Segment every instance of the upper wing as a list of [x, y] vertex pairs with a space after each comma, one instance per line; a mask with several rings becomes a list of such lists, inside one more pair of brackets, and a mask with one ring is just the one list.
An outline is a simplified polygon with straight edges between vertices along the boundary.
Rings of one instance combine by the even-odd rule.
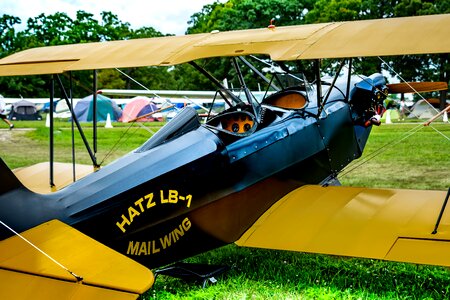
[[102, 89], [97, 92], [104, 95], [121, 96], [147, 96], [152, 97], [157, 96], [171, 98], [179, 98], [183, 99], [185, 97], [199, 99], [206, 99], [210, 100], [213, 99], [216, 93], [215, 91], [200, 91], [166, 90], [136, 90], [114, 89]]
[[262, 215], [258, 220], [235, 244], [245, 246], [360, 257], [445, 266], [450, 266], [450, 212], [444, 211], [437, 233], [432, 234], [446, 196], [446, 192], [409, 190], [355, 188], [351, 187], [332, 187], [304, 186], [288, 194]]
[[82, 277], [82, 281], [78, 282], [74, 276], [17, 236], [4, 240], [0, 242], [0, 294], [2, 299], [135, 299], [152, 286], [154, 278], [150, 270], [130, 259], [112, 250], [59, 221], [53, 220], [26, 231], [22, 235], [43, 251], [72, 272]]
[[267, 54], [274, 60], [287, 60], [389, 55], [397, 55], [435, 53], [450, 53], [450, 14], [438, 15], [328, 23], [246, 30], [153, 38], [35, 48], [16, 53], [0, 60], [0, 76], [44, 74], [54, 74], [66, 71], [79, 70], [149, 66], [163, 66], [174, 65], [202, 58], [226, 56], [237, 56], [253, 54]]

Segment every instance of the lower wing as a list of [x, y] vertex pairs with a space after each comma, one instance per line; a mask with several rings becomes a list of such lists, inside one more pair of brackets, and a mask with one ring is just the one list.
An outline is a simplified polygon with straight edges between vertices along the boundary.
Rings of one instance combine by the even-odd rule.
[[[336, 187], [304, 186], [290, 193], [281, 199], [260, 217], [257, 221], [235, 244], [244, 246], [359, 257], [444, 266], [450, 266], [450, 213], [443, 209], [447, 192], [435, 191], [357, 188], [351, 187]], [[442, 219], [438, 218], [442, 210]], [[435, 231], [439, 219], [439, 225]]]
[[11, 237], [0, 242], [0, 294], [2, 299], [135, 299], [151, 287], [155, 278], [150, 270], [130, 259], [101, 244], [60, 221], [53, 220], [21, 233], [23, 237], [37, 247], [37, 249], [18, 236]]

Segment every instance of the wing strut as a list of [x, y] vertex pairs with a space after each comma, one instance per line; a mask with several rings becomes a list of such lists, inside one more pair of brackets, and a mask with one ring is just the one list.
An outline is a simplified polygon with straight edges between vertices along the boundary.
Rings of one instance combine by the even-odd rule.
[[436, 234], [443, 214], [445, 210], [450, 194], [450, 188], [449, 188], [444, 202], [443, 204], [439, 215], [434, 229], [432, 233], [432, 234]]
[[224, 100], [230, 107], [235, 106], [229, 102], [227, 98], [223, 93], [224, 92], [232, 99], [237, 103], [242, 103], [242, 100], [240, 99], [229, 90], [213, 76], [209, 73], [203, 68], [201, 67], [196, 63], [192, 61], [188, 63], [201, 73], [211, 81], [218, 87], [219, 87], [219, 91], [218, 91]]
[[262, 79], [274, 89], [277, 91], [278, 91], [281, 89], [278, 87], [270, 80], [249, 62], [243, 57], [241, 56], [237, 57], [249, 68]]
[[50, 93], [50, 105], [49, 109], [50, 113], [49, 116], [50, 120], [49, 137], [49, 161], [50, 165], [49, 176], [50, 176], [49, 181], [50, 187], [52, 191], [55, 189], [54, 178], [54, 126], [53, 128], [54, 122], [53, 118], [54, 104], [54, 100], [55, 86], [54, 82], [55, 78], [55, 74], [51, 76]]
[[[63, 93], [63, 97], [66, 102], [66, 103], [69, 108], [72, 118], [72, 119], [75, 123], [88, 153], [90, 157], [95, 168], [98, 168], [99, 166], [96, 160], [96, 158], [90, 147], [88, 142], [85, 136], [82, 128], [75, 114], [72, 106], [69, 100], [69, 97], [64, 87], [60, 77], [57, 74], [55, 75], [58, 81], [58, 84], [62, 93]], [[51, 133], [50, 138], [53, 139], [53, 135], [51, 130]]]
[[[77, 181], [76, 180], [76, 169], [75, 160], [76, 162], [75, 155], [75, 146], [74, 123], [74, 119], [72, 116], [71, 123], [71, 134], [72, 154], [72, 168], [73, 182]], [[73, 108], [73, 82], [72, 71], [69, 71], [69, 91], [70, 105], [67, 107]]]
[[321, 105], [318, 111], [318, 113], [319, 117], [329, 97], [339, 75], [345, 63], [345, 60], [343, 59], [340, 64], [338, 69], [334, 77], [330, 87], [328, 90], [324, 100]]
[[352, 58], [349, 58], [348, 74], [347, 83], [346, 96], [346, 102], [350, 101], [349, 100], [350, 94], [349, 96], [350, 90], [351, 79], [352, 63]]
[[253, 100], [253, 97], [245, 82], [245, 80], [238, 63], [236, 58], [234, 57], [233, 56], [232, 61], [238, 76], [239, 81], [241, 85], [241, 87], [244, 91], [247, 101], [252, 107], [254, 114], [256, 117], [257, 122], [260, 123], [261, 121], [260, 107], [258, 102]]
[[97, 88], [97, 69], [93, 70], [93, 142], [94, 156], [94, 160], [96, 160], [95, 155], [97, 152], [97, 92], [96, 94]]
[[[316, 78], [317, 99], [317, 107], [320, 108], [322, 100], [322, 90], [321, 86], [320, 67], [320, 59], [316, 59], [315, 61], [314, 59], [314, 67]], [[320, 115], [320, 111], [318, 111], [318, 118]]]
[[233, 57], [232, 60], [234, 66], [237, 73], [240, 84], [242, 89], [243, 89], [247, 99], [248, 103], [252, 103], [252, 96], [249, 91], [247, 87], [241, 71], [239, 66], [235, 57]]

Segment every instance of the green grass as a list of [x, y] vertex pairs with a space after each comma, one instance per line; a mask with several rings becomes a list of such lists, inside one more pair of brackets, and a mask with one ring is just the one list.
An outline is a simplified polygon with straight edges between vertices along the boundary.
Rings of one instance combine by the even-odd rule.
[[[0, 145], [0, 155], [7, 163], [10, 168], [16, 168], [33, 164], [45, 161], [49, 161], [49, 128], [45, 127], [45, 123], [36, 121], [23, 121], [21, 122], [15, 122], [15, 129], [10, 132], [6, 132]], [[97, 127], [97, 152], [96, 154], [97, 162], [107, 164], [119, 157], [140, 146], [155, 132], [166, 123], [160, 122], [154, 122], [152, 123], [136, 123], [132, 125], [120, 123], [113, 123], [114, 128], [106, 129], [102, 123]], [[61, 162], [72, 162], [72, 139], [71, 122], [55, 122], [54, 129], [55, 160]], [[90, 157], [80, 135], [75, 128], [74, 140], [75, 144], [76, 162], [83, 164], [92, 164]], [[92, 150], [93, 148], [93, 131], [91, 123], [82, 123], [83, 131]], [[20, 128], [31, 128], [35, 130], [21, 131]]]
[[362, 259], [339, 257], [334, 256], [243, 248], [232, 245], [204, 254], [190, 260], [194, 262], [224, 264], [232, 266], [232, 270], [220, 277], [217, 284], [209, 286], [204, 290], [200, 288], [200, 284], [188, 284], [176, 279], [166, 277], [158, 279], [153, 289], [148, 292], [144, 299], [301, 299], [447, 299], [450, 295], [450, 280], [448, 270], [444, 268]]
[[[240, 248], [234, 245], [230, 245], [188, 259], [193, 262], [227, 265], [232, 267], [230, 271], [220, 276], [218, 282], [203, 289], [199, 283], [187, 283], [181, 280], [163, 276], [158, 277], [154, 287], [140, 298], [145, 299], [450, 299], [450, 273], [447, 268], [388, 262], [373, 260], [247, 248]], [[350, 172], [344, 171], [339, 178], [344, 185], [447, 190], [450, 185], [450, 160], [448, 156], [450, 143], [450, 124], [441, 124], [432, 125], [444, 134], [447, 139], [430, 127], [424, 128], [417, 124], [406, 124], [384, 125], [374, 128], [362, 158], [352, 163], [346, 170], [350, 170], [383, 147], [379, 154]], [[13, 168], [48, 160], [48, 129], [40, 122], [16, 122], [16, 127], [34, 127], [34, 131], [21, 131], [3, 132], [3, 139], [0, 145], [0, 156]], [[114, 129], [105, 129], [99, 126], [99, 150], [97, 155], [100, 161], [119, 140], [117, 150], [104, 162], [106, 163], [134, 149], [150, 137], [151, 133], [139, 126], [134, 126], [129, 129], [125, 125], [113, 123]], [[71, 146], [70, 123], [60, 122], [55, 125], [56, 161], [71, 161]], [[77, 161], [89, 164], [89, 158], [86, 154], [80, 138], [76, 137]], [[146, 127], [155, 131], [163, 124], [147, 123]], [[90, 144], [92, 128], [84, 124]], [[410, 130], [421, 128], [417, 132], [408, 137]]]
[[[342, 183], [346, 185], [373, 187], [383, 187], [417, 189], [447, 190], [450, 186], [450, 161], [449, 157], [450, 141], [450, 124], [437, 123], [430, 127], [425, 127], [420, 124], [405, 124], [385, 125], [374, 127], [364, 152], [363, 157], [353, 162], [342, 172], [343, 176], [339, 177]], [[359, 165], [364, 162], [360, 167], [348, 173], [346, 170], [351, 170], [355, 165]]]
[[202, 290], [199, 284], [188, 284], [182, 281], [168, 277], [159, 277], [153, 289], [148, 292], [143, 299], [298, 299], [447, 299], [450, 295], [450, 280], [448, 270], [444, 268], [362, 259], [339, 257], [324, 255], [288, 252], [259, 249], [239, 248], [232, 245], [189, 259], [193, 262], [224, 264], [232, 266], [232, 270], [221, 276], [217, 284], [209, 286]]

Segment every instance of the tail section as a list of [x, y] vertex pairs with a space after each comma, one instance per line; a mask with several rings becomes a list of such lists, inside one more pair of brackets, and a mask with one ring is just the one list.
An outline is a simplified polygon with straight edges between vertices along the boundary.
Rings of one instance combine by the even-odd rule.
[[14, 174], [9, 168], [4, 161], [0, 158], [0, 195], [10, 191], [16, 189], [23, 187], [22, 183], [20, 182]]

